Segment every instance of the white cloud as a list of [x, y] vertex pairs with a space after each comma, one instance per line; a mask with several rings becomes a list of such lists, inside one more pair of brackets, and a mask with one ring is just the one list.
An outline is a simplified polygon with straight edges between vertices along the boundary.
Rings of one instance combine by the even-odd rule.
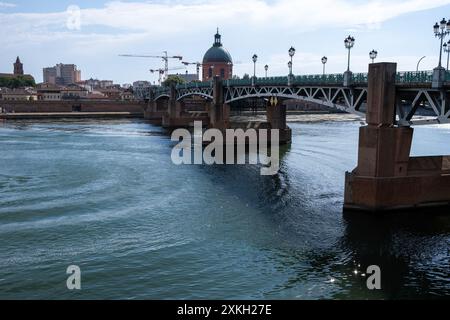
[[[115, 1], [107, 3], [103, 8], [81, 9], [81, 29], [100, 27], [106, 27], [131, 32], [145, 32], [151, 37], [160, 37], [173, 35], [187, 30], [201, 30], [218, 26], [242, 24], [248, 28], [252, 28], [260, 30], [271, 29], [285, 30], [291, 28], [304, 31], [326, 28], [379, 28], [383, 22], [407, 13], [429, 9], [449, 4], [450, 0], [375, 0], [360, 2], [356, 2], [348, 0], [323, 0], [319, 1], [311, 0], [280, 0], [269, 3], [262, 0], [223, 0], [211, 1], [183, 2], [179, 1], [174, 3], [128, 2]], [[49, 39], [53, 39], [52, 32], [67, 32], [67, 36], [74, 35], [64, 27], [70, 16], [68, 12], [52, 12], [48, 13], [22, 13], [0, 14], [1, 19], [5, 28], [5, 35], [46, 34]], [[4, 7], [10, 5], [1, 1]]]
[[0, 8], [11, 8], [16, 7], [16, 4], [11, 3], [3, 2], [0, 1]]
[[[187, 38], [191, 41], [208, 30], [207, 40], [216, 26], [226, 29], [226, 44], [234, 43], [233, 53], [239, 48], [242, 56], [235, 56], [236, 60], [246, 60], [241, 57], [254, 53], [244, 52], [242, 48], [252, 48], [248, 43], [241, 45], [235, 41], [253, 41], [255, 45], [268, 43], [266, 48], [260, 48], [262, 61], [263, 51], [268, 54], [264, 63], [270, 64], [270, 74], [282, 74], [287, 71], [285, 51], [277, 55], [278, 49], [271, 48], [270, 43], [283, 35], [287, 38], [300, 39], [309, 32], [315, 31], [327, 33], [336, 29], [372, 32], [381, 29], [384, 22], [406, 14], [440, 7], [450, 4], [450, 0], [320, 0], [274, 0], [270, 1], [256, 0], [196, 0], [190, 1], [130, 2], [114, 1], [106, 3], [103, 7], [82, 9], [80, 14], [81, 30], [68, 30], [67, 23], [70, 16], [70, 11], [39, 13], [0, 13], [2, 47], [14, 56], [18, 48], [22, 49], [33, 45], [42, 47], [51, 52], [50, 47], [54, 47], [64, 54], [63, 48], [80, 56], [114, 56], [131, 48], [131, 53], [145, 53], [140, 51], [143, 43], [151, 43], [155, 51], [167, 50], [169, 47], [185, 51], [188, 41], [184, 42], [185, 47], [177, 48], [177, 44]], [[320, 57], [322, 53], [315, 53], [299, 48], [294, 69], [298, 67], [299, 72], [316, 73], [321, 71]], [[345, 52], [332, 57], [330, 52], [328, 70], [339, 73], [346, 62]], [[352, 60], [355, 70], [364, 70], [367, 66], [368, 58], [355, 52]], [[236, 65], [236, 71], [241, 74], [252, 70], [251, 64]], [[416, 57], [404, 57], [408, 68], [415, 66]], [[197, 61], [205, 48], [196, 48], [191, 49]], [[0, 2], [0, 7], [9, 5], [5, 2]], [[314, 50], [314, 44], [305, 46]], [[321, 41], [312, 38], [308, 41]], [[57, 59], [66, 59], [63, 55]], [[203, 46], [208, 47], [208, 41]]]

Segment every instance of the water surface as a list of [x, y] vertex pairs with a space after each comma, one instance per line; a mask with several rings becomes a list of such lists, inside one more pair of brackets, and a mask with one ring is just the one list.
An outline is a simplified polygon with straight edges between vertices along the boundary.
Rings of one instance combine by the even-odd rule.
[[[375, 218], [367, 216], [343, 217], [342, 210], [345, 171], [352, 170], [356, 163], [359, 122], [333, 122], [290, 124], [293, 130], [293, 142], [291, 148], [284, 148], [280, 173], [272, 177], [260, 176], [258, 166], [174, 166], [170, 158], [173, 143], [162, 129], [140, 120], [69, 120], [48, 122], [24, 121], [0, 123], [0, 298], [93, 299], [299, 299], [337, 298], [342, 299], [447, 297], [450, 293], [450, 215], [399, 215]], [[413, 155], [450, 154], [450, 126], [416, 128]], [[382, 291], [369, 291], [366, 286], [365, 269], [372, 264], [380, 265], [382, 273]], [[66, 268], [73, 264], [80, 266], [82, 273], [82, 291], [74, 292], [66, 290]]]

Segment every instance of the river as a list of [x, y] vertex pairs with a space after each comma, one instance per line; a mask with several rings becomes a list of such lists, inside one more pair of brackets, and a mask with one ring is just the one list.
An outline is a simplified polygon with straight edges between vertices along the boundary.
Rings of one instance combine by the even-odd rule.
[[[398, 214], [380, 217], [362, 215], [348, 216], [342, 214], [345, 173], [356, 166], [359, 121], [333, 121], [292, 123], [293, 145], [282, 149], [281, 169], [277, 176], [260, 176], [258, 166], [175, 166], [170, 159], [173, 143], [163, 129], [136, 119], [117, 120], [14, 121], [0, 123], [0, 299], [364, 299], [390, 299], [448, 297], [450, 292], [450, 215], [422, 214], [410, 215]], [[416, 127], [412, 155], [450, 154], [450, 126]], [[70, 292], [66, 287], [66, 269], [70, 264], [81, 267], [82, 290]], [[370, 264], [381, 268], [382, 290], [367, 290], [365, 271]]]

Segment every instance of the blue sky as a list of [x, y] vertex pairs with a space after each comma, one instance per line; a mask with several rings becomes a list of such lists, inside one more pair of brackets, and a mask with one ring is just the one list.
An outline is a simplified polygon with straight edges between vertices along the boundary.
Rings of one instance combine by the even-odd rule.
[[[159, 54], [166, 49], [171, 55], [183, 55], [186, 61], [201, 61], [204, 53], [212, 44], [216, 27], [220, 28], [224, 46], [230, 51], [235, 63], [235, 74], [253, 73], [251, 58], [255, 52], [260, 57], [257, 66], [259, 76], [264, 74], [263, 65], [269, 64], [269, 75], [287, 75], [288, 49], [292, 45], [298, 50], [294, 60], [294, 74], [315, 74], [323, 72], [320, 60], [323, 55], [328, 56], [327, 73], [338, 73], [346, 70], [346, 53], [343, 41], [349, 33], [357, 39], [352, 54], [352, 70], [356, 72], [366, 72], [369, 60], [368, 54], [373, 48], [379, 51], [378, 61], [398, 62], [398, 70], [415, 70], [419, 57], [426, 56], [421, 65], [421, 69], [433, 69], [437, 64], [439, 44], [432, 31], [433, 24], [443, 18], [450, 18], [450, 0], [323, 0], [319, 1], [303, 0], [217, 0], [167, 1], [41, 0], [0, 0], [0, 44], [0, 72], [11, 72], [16, 55], [20, 56], [27, 73], [33, 74], [38, 81], [42, 81], [42, 68], [62, 62], [77, 64], [82, 71], [82, 78], [111, 79], [118, 83], [130, 83], [136, 80], [158, 80], [147, 70], [162, 67], [162, 61], [155, 59], [134, 59], [118, 57], [121, 53], [144, 54]], [[73, 6], [80, 8], [79, 19], [73, 19], [75, 12]], [[179, 62], [172, 62], [171, 67], [180, 66]], [[188, 70], [194, 72], [194, 66]]]

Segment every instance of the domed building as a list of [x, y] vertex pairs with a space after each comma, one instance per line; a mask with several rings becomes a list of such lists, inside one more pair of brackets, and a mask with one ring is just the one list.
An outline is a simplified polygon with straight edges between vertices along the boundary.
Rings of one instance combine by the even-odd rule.
[[219, 30], [217, 30], [213, 46], [205, 53], [203, 60], [203, 81], [207, 81], [211, 80], [215, 76], [219, 76], [221, 79], [226, 80], [232, 78], [232, 74], [233, 66], [232, 58], [230, 54], [223, 46], [221, 42], [221, 35], [219, 34]]

